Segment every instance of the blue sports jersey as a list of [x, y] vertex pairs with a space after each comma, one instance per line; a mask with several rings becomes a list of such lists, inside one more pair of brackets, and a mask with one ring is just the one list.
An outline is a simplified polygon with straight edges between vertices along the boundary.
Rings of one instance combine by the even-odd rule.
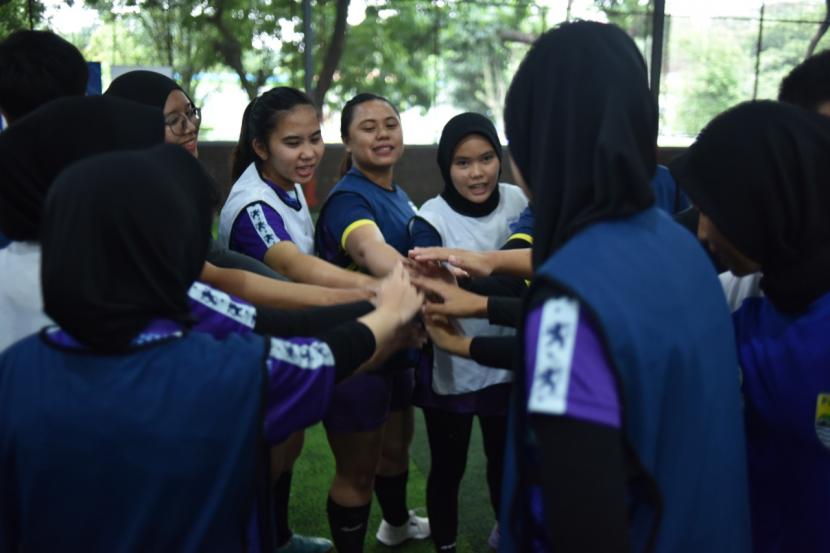
[[394, 185], [392, 190], [385, 189], [375, 184], [354, 167], [337, 184], [329, 195], [321, 210], [317, 225], [315, 240], [315, 249], [320, 257], [342, 267], [349, 267], [353, 265], [345, 249], [346, 241], [351, 232], [367, 224], [374, 224], [378, 227], [386, 242], [398, 251], [401, 255], [406, 256], [410, 247], [410, 240], [408, 226], [410, 220], [415, 214], [414, 207], [408, 196], [399, 185]]
[[802, 553], [827, 552], [830, 545], [830, 382], [830, 293], [814, 302], [805, 313], [795, 316], [780, 314], [765, 297], [748, 298], [733, 315], [743, 380], [754, 548], [756, 552], [771, 553], [797, 552]]
[[661, 165], [657, 165], [654, 177], [651, 182], [651, 186], [655, 196], [655, 205], [670, 214], [674, 214], [684, 210], [690, 206], [688, 199], [684, 193], [679, 189], [673, 177], [667, 167]]
[[244, 537], [254, 501], [256, 471], [263, 440], [276, 444], [293, 432], [319, 420], [325, 412], [334, 386], [334, 359], [327, 345], [311, 338], [282, 339], [232, 335], [222, 341], [200, 332], [187, 332], [173, 321], [157, 320], [134, 340], [132, 350], [120, 355], [101, 355], [88, 350], [56, 326], [14, 344], [0, 356], [0, 551], [54, 552], [56, 544], [69, 551], [245, 551]]
[[[630, 550], [642, 552], [653, 537], [654, 552], [679, 553], [719, 552], [746, 553], [750, 550], [745, 445], [739, 393], [735, 345], [721, 287], [696, 240], [654, 206], [629, 217], [595, 223], [582, 230], [564, 244], [537, 270], [533, 285], [568, 291], [594, 314], [609, 359], [615, 369], [617, 390], [622, 401], [622, 434], [629, 453], [626, 466], [631, 478], [628, 489]], [[553, 307], [540, 323], [546, 334], [539, 352], [543, 364], [535, 368], [526, 410], [561, 417], [581, 406], [569, 403], [571, 377], [582, 378], [584, 373], [574, 374], [571, 359], [577, 325], [576, 310]], [[532, 474], [528, 465], [513, 474], [505, 472], [504, 496], [517, 498], [506, 506], [525, 510], [531, 507], [515, 489], [516, 474]], [[502, 551], [519, 551], [510, 523], [513, 511], [503, 512]], [[523, 447], [531, 459], [535, 447], [528, 435], [512, 436], [513, 447]], [[533, 520], [526, 512], [517, 512], [517, 519]], [[506, 467], [515, 464], [515, 454], [510, 452]], [[594, 417], [608, 417], [609, 408]]]
[[[658, 165], [651, 183], [652, 190], [655, 195], [655, 206], [669, 213], [674, 214], [687, 208], [691, 205], [684, 193], [679, 190], [669, 170], [664, 166]], [[521, 239], [532, 245], [533, 241], [533, 229], [534, 217], [529, 204], [521, 214], [518, 221], [510, 226], [511, 234], [508, 240]]]
[[516, 222], [510, 225], [510, 237], [508, 238], [508, 242], [516, 239], [523, 240], [532, 245], [533, 241], [533, 216], [531, 207], [529, 204], [522, 212]]

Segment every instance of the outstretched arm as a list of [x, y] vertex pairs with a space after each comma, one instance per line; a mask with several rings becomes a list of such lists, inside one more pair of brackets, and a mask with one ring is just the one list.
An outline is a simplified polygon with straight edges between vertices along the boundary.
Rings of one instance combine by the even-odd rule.
[[292, 309], [339, 304], [370, 299], [374, 293], [367, 289], [335, 289], [312, 285], [279, 281], [237, 269], [223, 269], [206, 262], [200, 280], [254, 304], [285, 309]]
[[450, 248], [433, 248], [415, 248], [409, 252], [410, 258], [420, 262], [434, 261], [445, 262], [457, 269], [456, 276], [465, 276], [482, 277], [494, 274], [505, 274], [528, 279], [532, 277], [531, 248], [504, 250], [496, 250], [479, 252]]
[[376, 284], [375, 279], [360, 273], [344, 269], [317, 257], [303, 253], [292, 241], [282, 241], [269, 248], [264, 257], [265, 262], [268, 266], [296, 282], [336, 288], [356, 288], [369, 287]]

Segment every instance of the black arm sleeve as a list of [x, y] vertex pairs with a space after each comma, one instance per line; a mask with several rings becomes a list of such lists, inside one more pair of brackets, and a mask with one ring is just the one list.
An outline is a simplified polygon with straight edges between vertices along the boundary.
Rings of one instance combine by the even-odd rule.
[[277, 337], [287, 337], [313, 335], [357, 318], [370, 312], [375, 308], [369, 301], [297, 310], [287, 310], [258, 306], [254, 330], [257, 334], [266, 334]]
[[517, 352], [516, 348], [517, 340], [516, 336], [483, 336], [481, 337], [473, 337], [470, 346], [470, 355], [473, 360], [482, 365], [495, 368], [507, 370], [513, 370]]
[[337, 326], [317, 335], [318, 339], [326, 343], [332, 351], [336, 366], [335, 381], [338, 382], [351, 375], [354, 371], [371, 358], [374, 353], [376, 344], [374, 335], [366, 325], [357, 321], [352, 321]]
[[536, 436], [541, 455], [539, 479], [543, 490], [545, 510], [545, 524], [558, 553], [587, 553], [628, 552], [629, 548], [625, 496], [626, 490], [623, 457], [623, 439], [618, 429], [561, 416], [534, 415], [529, 422]]
[[503, 296], [518, 297], [522, 295], [527, 288], [525, 281], [522, 278], [508, 275], [494, 275], [487, 277], [479, 277], [460, 280], [458, 284], [461, 288], [473, 293], [484, 296]]
[[207, 261], [221, 268], [238, 269], [243, 270], [278, 280], [289, 280], [273, 270], [264, 263], [252, 257], [231, 250], [223, 246], [215, 240], [211, 239], [209, 249], [206, 258]]
[[489, 323], [503, 326], [518, 327], [521, 318], [522, 308], [522, 302], [521, 298], [511, 297], [498, 297], [494, 296], [488, 298], [487, 309]]

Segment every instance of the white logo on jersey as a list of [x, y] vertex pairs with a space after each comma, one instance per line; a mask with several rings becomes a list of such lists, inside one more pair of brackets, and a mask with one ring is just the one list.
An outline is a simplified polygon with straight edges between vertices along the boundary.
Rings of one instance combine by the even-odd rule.
[[539, 327], [534, 375], [528, 402], [528, 411], [547, 414], [563, 414], [567, 407], [567, 399], [579, 311], [579, 302], [569, 298], [555, 298], [547, 301], [544, 305]]
[[188, 292], [189, 297], [195, 301], [231, 319], [252, 329], [255, 327], [256, 307], [244, 304], [235, 301], [227, 294], [204, 284], [199, 282], [194, 282]]
[[280, 241], [266, 219], [265, 215], [260, 204], [255, 204], [245, 208], [256, 231], [265, 244], [269, 248]]
[[271, 338], [271, 345], [269, 355], [273, 359], [291, 364], [303, 369], [316, 370], [322, 366], [334, 366], [334, 361], [333, 355], [329, 347], [326, 343], [317, 341], [307, 344], [297, 344], [277, 338]]

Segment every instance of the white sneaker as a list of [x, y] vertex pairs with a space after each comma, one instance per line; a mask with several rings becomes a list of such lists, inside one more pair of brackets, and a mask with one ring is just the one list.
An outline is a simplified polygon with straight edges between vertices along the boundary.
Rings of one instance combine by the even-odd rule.
[[409, 520], [404, 524], [400, 526], [393, 526], [382, 519], [375, 538], [381, 543], [387, 546], [396, 546], [410, 539], [424, 540], [430, 536], [430, 530], [429, 519], [425, 517], [420, 517], [416, 515], [414, 510], [409, 510]]

